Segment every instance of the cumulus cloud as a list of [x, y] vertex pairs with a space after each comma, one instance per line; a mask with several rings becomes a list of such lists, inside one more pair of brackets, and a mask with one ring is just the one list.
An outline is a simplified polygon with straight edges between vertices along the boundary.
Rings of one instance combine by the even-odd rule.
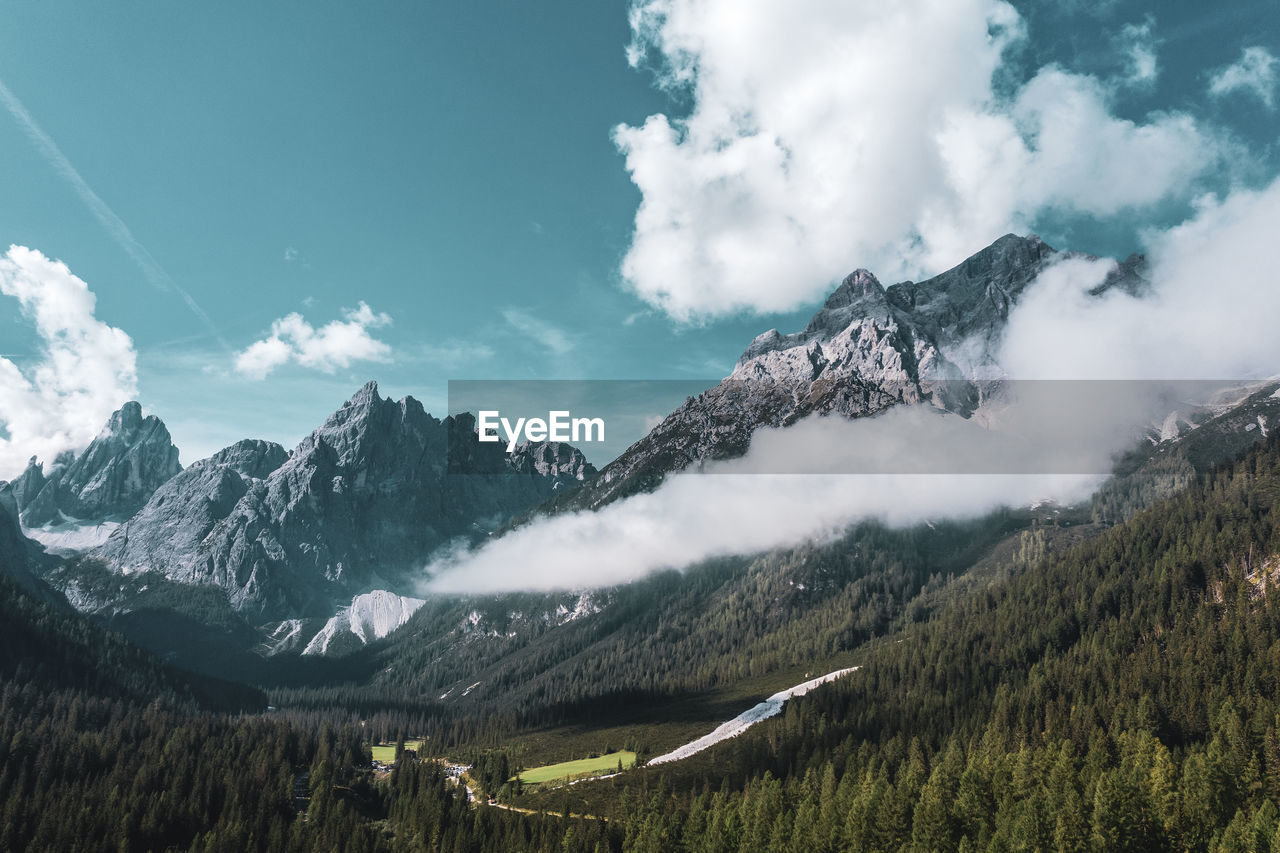
[[1235, 91], [1255, 96], [1268, 108], [1274, 108], [1277, 83], [1277, 58], [1265, 48], [1258, 46], [1244, 48], [1238, 61], [1216, 71], [1211, 78], [1209, 89], [1211, 95], [1219, 97]]
[[390, 346], [370, 335], [370, 330], [390, 325], [392, 321], [388, 314], [373, 311], [363, 300], [356, 309], [343, 311], [343, 320], [335, 320], [317, 329], [296, 312], [274, 321], [269, 336], [252, 344], [236, 356], [234, 369], [241, 374], [252, 379], [262, 379], [276, 369], [289, 363], [330, 373], [358, 361], [386, 362], [390, 359]]
[[1280, 179], [1258, 191], [1239, 190], [1223, 200], [1211, 196], [1200, 199], [1196, 216], [1172, 229], [1149, 233], [1146, 238], [1155, 292], [1139, 297], [1114, 289], [1099, 298], [1088, 293], [1105, 279], [1110, 262], [1075, 259], [1050, 267], [1011, 314], [999, 361], [1004, 371], [1021, 379], [1243, 379], [1270, 376], [1280, 370], [1280, 335], [1276, 335], [1276, 317], [1280, 316], [1280, 288], [1276, 287], [1273, 243], [1276, 223], [1280, 221]]
[[[1106, 81], [1052, 65], [1037, 69], [1020, 86], [997, 85], [1008, 76], [1005, 55], [1025, 39], [1025, 23], [1012, 6], [999, 0], [909, 0], [895, 4], [802, 2], [798, 5], [736, 0], [645, 0], [633, 7], [631, 62], [655, 67], [662, 87], [687, 94], [692, 109], [685, 117], [654, 115], [638, 126], [619, 125], [613, 137], [642, 196], [622, 274], [638, 296], [685, 322], [743, 311], [782, 311], [814, 300], [855, 262], [890, 278], [946, 268], [1005, 231], [1027, 231], [1038, 215], [1050, 210], [1104, 218], [1192, 194], [1198, 180], [1220, 166], [1229, 144], [1183, 112], [1154, 113], [1137, 122], [1115, 116], [1111, 102], [1120, 81]], [[1137, 49], [1129, 76], [1156, 74], [1149, 32], [1138, 26], [1130, 35]]]
[[1272, 376], [1280, 369], [1280, 335], [1274, 333], [1280, 298], [1274, 277], [1273, 226], [1280, 218], [1280, 179], [1267, 188], [1200, 200], [1195, 216], [1173, 229], [1148, 234], [1151, 288], [1138, 296], [1116, 289], [1092, 295], [1114, 262], [1076, 257], [1060, 261], [1041, 274], [1014, 311], [992, 375], [1071, 382], [1015, 382], [1016, 390], [973, 421], [935, 412], [925, 407], [895, 409], [867, 419], [811, 418], [784, 429], [757, 431], [746, 457], [671, 477], [655, 493], [633, 496], [602, 509], [540, 520], [470, 552], [454, 552], [428, 565], [425, 591], [486, 593], [502, 590], [608, 586], [720, 556], [747, 555], [835, 535], [866, 518], [900, 526], [932, 519], [977, 517], [1001, 505], [1025, 505], [1045, 498], [1069, 503], [1087, 496], [1108, 469], [1113, 453], [1131, 447], [1141, 431], [1196, 394], [1221, 385], [1186, 382]]
[[0, 356], [0, 477], [10, 477], [19, 472], [29, 456], [35, 455], [48, 463], [62, 450], [77, 449], [88, 443], [120, 404], [137, 396], [136, 352], [128, 334], [95, 318], [96, 298], [84, 281], [72, 274], [66, 265], [26, 247], [12, 246], [0, 259], [0, 294], [17, 300], [23, 318], [33, 325], [39, 341], [37, 358], [28, 366]]

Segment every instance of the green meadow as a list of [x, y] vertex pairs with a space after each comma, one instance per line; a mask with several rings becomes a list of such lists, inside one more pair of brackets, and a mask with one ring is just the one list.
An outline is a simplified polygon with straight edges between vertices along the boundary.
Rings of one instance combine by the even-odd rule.
[[588, 776], [603, 775], [617, 770], [620, 760], [624, 770], [635, 765], [636, 753], [629, 751], [618, 751], [596, 757], [559, 763], [526, 770], [519, 774], [519, 779], [526, 784], [531, 784], [570, 779]]
[[[394, 764], [395, 758], [396, 744], [381, 743], [371, 747], [372, 757], [373, 760], [384, 764]], [[418, 751], [422, 744], [421, 740], [405, 741], [405, 749]]]

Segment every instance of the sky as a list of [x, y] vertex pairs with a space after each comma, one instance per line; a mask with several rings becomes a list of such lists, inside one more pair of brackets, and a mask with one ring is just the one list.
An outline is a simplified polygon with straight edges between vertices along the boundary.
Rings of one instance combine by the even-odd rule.
[[993, 0], [903, 0], [899, 3], [682, 0], [604, 2], [95, 4], [0, 1], [0, 248], [0, 312], [0, 478], [28, 457], [83, 444], [125, 398], [164, 418], [186, 465], [242, 437], [270, 438], [291, 447], [370, 377], [390, 396], [413, 395], [443, 415], [449, 379], [623, 379], [715, 382], [760, 331], [798, 329], [842, 276], [864, 266], [887, 282], [936, 274], [1009, 231], [1038, 232], [1053, 246], [1122, 258], [1233, 193], [1265, 189], [1280, 175], [1280, 26], [1273, 2], [1004, 3]]

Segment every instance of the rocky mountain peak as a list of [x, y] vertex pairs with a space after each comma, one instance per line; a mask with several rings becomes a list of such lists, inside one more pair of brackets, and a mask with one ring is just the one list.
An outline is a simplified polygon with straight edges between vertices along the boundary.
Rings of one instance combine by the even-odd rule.
[[103, 431], [103, 435], [117, 436], [126, 441], [132, 440], [144, 424], [141, 405], [135, 401], [128, 401], [120, 409], [113, 413]]
[[360, 407], [366, 407], [381, 400], [378, 389], [378, 383], [374, 380], [369, 380], [357, 390], [349, 400], [341, 408]]
[[1007, 234], [955, 267], [923, 282], [903, 282], [889, 287], [885, 293], [889, 301], [941, 349], [975, 336], [989, 339], [1001, 332], [1010, 310], [1025, 289], [1058, 253], [1035, 235], [1023, 236]]
[[885, 288], [872, 273], [864, 269], [858, 269], [845, 278], [827, 299], [822, 308], [809, 322], [799, 336], [807, 341], [815, 339], [828, 340], [841, 332], [857, 319], [888, 316], [889, 310]]
[[905, 281], [885, 288], [871, 272], [860, 268], [845, 278], [801, 331], [785, 335], [772, 328], [752, 341], [724, 382], [685, 403], [556, 509], [594, 508], [619, 497], [656, 487], [668, 474], [704, 460], [730, 458], [743, 454], [757, 428], [785, 426], [811, 414], [869, 415], [898, 403], [924, 401], [967, 416], [979, 397], [954, 382], [979, 375], [1001, 337], [1010, 312], [1023, 292], [1049, 263], [1062, 256], [1038, 237], [1007, 234], [951, 269], [922, 282]]
[[280, 467], [288, 458], [289, 454], [281, 445], [270, 441], [254, 439], [245, 439], [219, 451], [207, 459], [195, 464], [210, 467], [224, 467], [235, 471], [242, 476], [254, 479], [264, 479], [272, 472]]
[[596, 474], [596, 469], [577, 448], [567, 443], [542, 441], [538, 442], [524, 442], [518, 445], [510, 458], [510, 465], [517, 473], [530, 474], [552, 479], [556, 490], [590, 479]]
[[878, 301], [884, 295], [884, 288], [875, 275], [865, 269], [859, 268], [845, 278], [825, 301], [822, 311], [833, 311], [848, 307], [868, 298]]
[[5, 486], [17, 505], [24, 525], [34, 527], [67, 519], [98, 521], [128, 517], [141, 508], [158, 488], [181, 470], [178, 453], [163, 422], [154, 415], [144, 417], [139, 403], [130, 400], [112, 414], [96, 438], [80, 454], [60, 454], [48, 472], [33, 458], [26, 471], [15, 482]]

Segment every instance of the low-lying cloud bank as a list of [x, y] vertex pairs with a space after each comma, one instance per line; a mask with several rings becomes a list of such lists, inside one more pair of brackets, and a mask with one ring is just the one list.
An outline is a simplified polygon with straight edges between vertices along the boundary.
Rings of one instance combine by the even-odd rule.
[[[1143, 383], [1152, 393], [1132, 394], [1133, 383], [1083, 384], [1091, 403], [1075, 407], [1054, 382], [1014, 384], [1031, 392], [994, 408], [982, 425], [922, 408], [893, 410], [870, 419], [813, 418], [785, 429], [758, 432], [746, 457], [671, 477], [654, 493], [631, 497], [594, 513], [584, 512], [539, 521], [470, 552], [455, 552], [427, 566], [426, 592], [479, 593], [614, 585], [719, 556], [751, 554], [836, 535], [867, 518], [901, 526], [932, 519], [977, 517], [1001, 506], [1049, 500], [1067, 504], [1089, 496], [1112, 454], [1131, 445], [1140, 429], [1166, 414], [1179, 387]], [[1014, 311], [994, 373], [1028, 379], [1215, 379], [1271, 376], [1280, 368], [1280, 301], [1271, 236], [1280, 217], [1280, 180], [1264, 190], [1201, 201], [1197, 217], [1168, 232], [1148, 235], [1153, 272], [1151, 292], [1136, 296], [1118, 291], [1089, 295], [1110, 269], [1110, 262], [1074, 258], [1047, 269]], [[851, 474], [781, 472], [858, 471]]]
[[717, 476], [682, 474], [673, 477], [656, 492], [629, 498], [595, 513], [577, 513], [541, 521], [492, 542], [472, 554], [454, 555], [430, 566], [426, 591], [440, 593], [477, 593], [609, 586], [634, 581], [661, 569], [680, 568], [716, 557], [753, 553], [836, 536], [857, 519], [877, 518], [897, 526], [944, 516], [978, 516], [1005, 504], [1027, 504], [1040, 499], [1072, 500], [1087, 496], [1098, 478], [1079, 475], [763, 475]]

